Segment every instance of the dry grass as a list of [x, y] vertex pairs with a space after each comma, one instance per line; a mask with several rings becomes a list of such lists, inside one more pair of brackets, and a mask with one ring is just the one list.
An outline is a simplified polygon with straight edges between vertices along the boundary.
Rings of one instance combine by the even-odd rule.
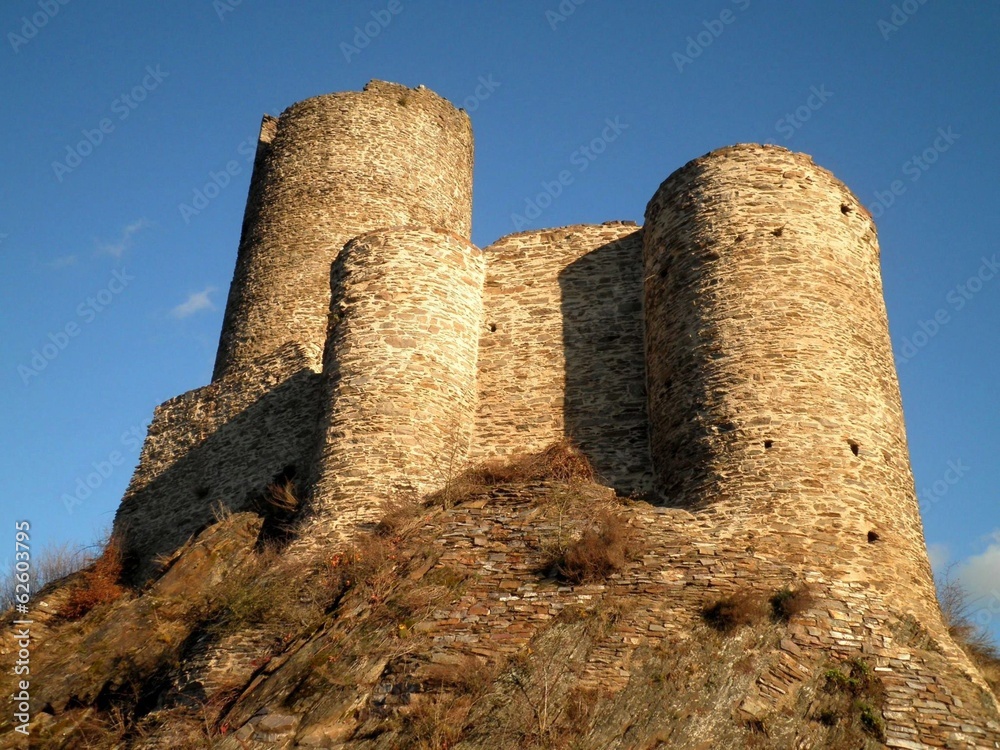
[[71, 591], [67, 600], [60, 612], [61, 617], [71, 620], [79, 619], [98, 606], [115, 602], [125, 594], [125, 588], [121, 585], [122, 567], [122, 557], [121, 546], [117, 539], [112, 538], [94, 563], [82, 573], [79, 585]]
[[569, 441], [560, 441], [549, 446], [541, 452], [488, 461], [468, 470], [447, 482], [445, 488], [429, 497], [430, 501], [449, 507], [484, 489], [507, 484], [526, 484], [542, 482], [572, 482], [577, 481], [590, 482], [595, 480], [596, 476], [594, 469], [584, 454]]
[[706, 623], [714, 629], [722, 633], [730, 633], [741, 627], [753, 625], [766, 617], [766, 608], [765, 603], [761, 596], [754, 592], [742, 591], [718, 600], [702, 610], [702, 617]]
[[633, 530], [620, 514], [605, 511], [599, 518], [596, 525], [585, 530], [579, 539], [571, 543], [557, 553], [547, 566], [549, 571], [569, 583], [578, 584], [603, 580], [620, 571], [624, 568], [633, 550], [636, 537]]

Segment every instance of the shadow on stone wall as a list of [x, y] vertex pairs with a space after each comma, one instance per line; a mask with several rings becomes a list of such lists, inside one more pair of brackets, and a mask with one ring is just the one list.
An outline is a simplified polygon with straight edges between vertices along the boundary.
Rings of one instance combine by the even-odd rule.
[[652, 476], [648, 436], [644, 351], [642, 230], [596, 249], [567, 266], [559, 275], [566, 379], [564, 406], [566, 435], [585, 452], [603, 481], [622, 494], [651, 490]]
[[317, 426], [320, 375], [307, 367], [290, 376], [210, 434], [142, 488], [127, 493], [115, 521], [115, 530], [122, 535], [132, 583], [143, 583], [154, 571], [156, 557], [174, 552], [192, 536], [215, 521], [215, 508], [222, 504], [235, 512], [251, 509], [268, 485], [289, 472], [289, 467], [296, 467], [299, 476], [305, 474], [312, 456]]

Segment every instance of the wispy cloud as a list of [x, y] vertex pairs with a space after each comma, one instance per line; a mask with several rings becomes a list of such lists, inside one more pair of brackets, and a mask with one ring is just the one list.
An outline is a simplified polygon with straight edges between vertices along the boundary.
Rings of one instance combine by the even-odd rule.
[[1000, 585], [1000, 542], [1000, 528], [990, 536], [991, 541], [985, 550], [980, 554], [971, 557], [958, 564], [955, 569], [955, 576], [969, 593], [970, 597], [973, 601], [988, 599], [996, 596]]
[[175, 318], [182, 319], [204, 310], [214, 310], [215, 307], [210, 298], [210, 294], [215, 291], [214, 287], [210, 286], [201, 291], [189, 294], [186, 300], [172, 309], [170, 315]]
[[950, 557], [950, 551], [947, 544], [940, 543], [933, 543], [928, 545], [928, 552], [933, 571], [938, 576], [946, 570]]
[[140, 218], [124, 227], [121, 231], [118, 240], [110, 242], [97, 240], [98, 254], [107, 254], [120, 259], [124, 253], [131, 247], [133, 236], [139, 232], [149, 227], [150, 223], [144, 218]]
[[46, 263], [49, 268], [55, 270], [61, 270], [77, 264], [78, 258], [76, 254], [67, 255], [58, 257]]

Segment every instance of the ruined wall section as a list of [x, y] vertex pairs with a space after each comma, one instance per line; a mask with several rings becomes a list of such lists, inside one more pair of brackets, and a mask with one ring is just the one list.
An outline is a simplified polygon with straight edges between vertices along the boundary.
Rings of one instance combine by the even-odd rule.
[[647, 430], [642, 305], [642, 232], [632, 223], [611, 222], [600, 225], [582, 225], [520, 233], [503, 238], [485, 250], [488, 266], [484, 300], [486, 313], [480, 346], [477, 429], [472, 458], [476, 460], [539, 450], [568, 436], [588, 455], [604, 481], [624, 493], [649, 489], [651, 476]]
[[224, 506], [236, 511], [248, 509], [264, 488], [278, 477], [293, 474], [299, 477], [306, 475], [316, 436], [320, 376], [307, 353], [295, 344], [288, 344], [231, 375], [168, 401], [156, 408], [136, 470], [115, 517], [114, 528], [123, 540], [125, 553], [135, 561], [137, 578], [141, 579], [153, 570], [151, 563], [157, 555], [171, 552], [213, 519], [213, 507]]
[[910, 466], [901, 402], [884, 304], [876, 229], [870, 216], [842, 183], [807, 157], [773, 146], [740, 145], [716, 151], [681, 168], [663, 184], [647, 208], [645, 234], [645, 298], [652, 450], [659, 486], [668, 503], [752, 525], [779, 558], [822, 561], [825, 572], [835, 571], [842, 580], [861, 580], [921, 613], [927, 626], [940, 623]]
[[323, 417], [319, 444], [318, 477], [313, 494], [313, 511], [319, 535], [379, 513], [383, 502], [397, 494], [421, 494], [440, 487], [466, 462], [474, 424], [478, 341], [482, 318], [482, 289], [485, 271], [483, 252], [462, 237], [440, 229], [411, 227], [379, 230], [348, 242], [331, 273], [332, 299], [329, 336], [324, 357]]
[[276, 123], [265, 120], [246, 211], [235, 272], [228, 300], [214, 373], [214, 380], [289, 341], [300, 343], [318, 365], [324, 342], [329, 301], [329, 267], [345, 243], [354, 236], [382, 227], [412, 224], [444, 227], [464, 237], [470, 236], [473, 151], [473, 137], [468, 115], [429, 90], [373, 81], [361, 92], [336, 93], [304, 100], [288, 108]]

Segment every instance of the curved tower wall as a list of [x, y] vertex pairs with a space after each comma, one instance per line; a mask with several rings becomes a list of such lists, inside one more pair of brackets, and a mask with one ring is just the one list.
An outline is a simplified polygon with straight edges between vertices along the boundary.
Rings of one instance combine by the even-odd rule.
[[716, 514], [760, 531], [759, 553], [791, 559], [849, 580], [866, 580], [937, 610], [908, 453], [899, 388], [889, 335], [875, 225], [865, 209], [839, 180], [804, 156], [778, 147], [740, 145], [713, 152], [679, 169], [660, 188], [647, 208], [644, 237], [646, 340], [652, 452], [658, 487], [669, 504]]
[[325, 411], [321, 421], [317, 479], [313, 493], [314, 514], [326, 529], [378, 512], [383, 500], [397, 493], [423, 493], [439, 487], [466, 462], [474, 424], [478, 341], [483, 315], [482, 298], [485, 264], [482, 252], [462, 237], [437, 229], [410, 227], [381, 230], [358, 237], [347, 244], [330, 273], [332, 296], [330, 328], [324, 357]]
[[468, 115], [429, 90], [373, 81], [361, 92], [336, 93], [304, 100], [287, 109], [276, 122], [265, 119], [252, 179], [234, 277], [229, 294], [213, 380], [292, 340], [314, 354], [318, 366], [323, 346], [329, 302], [329, 268], [347, 240], [376, 228], [409, 224], [439, 226], [465, 237], [470, 236], [473, 150], [473, 137]]

